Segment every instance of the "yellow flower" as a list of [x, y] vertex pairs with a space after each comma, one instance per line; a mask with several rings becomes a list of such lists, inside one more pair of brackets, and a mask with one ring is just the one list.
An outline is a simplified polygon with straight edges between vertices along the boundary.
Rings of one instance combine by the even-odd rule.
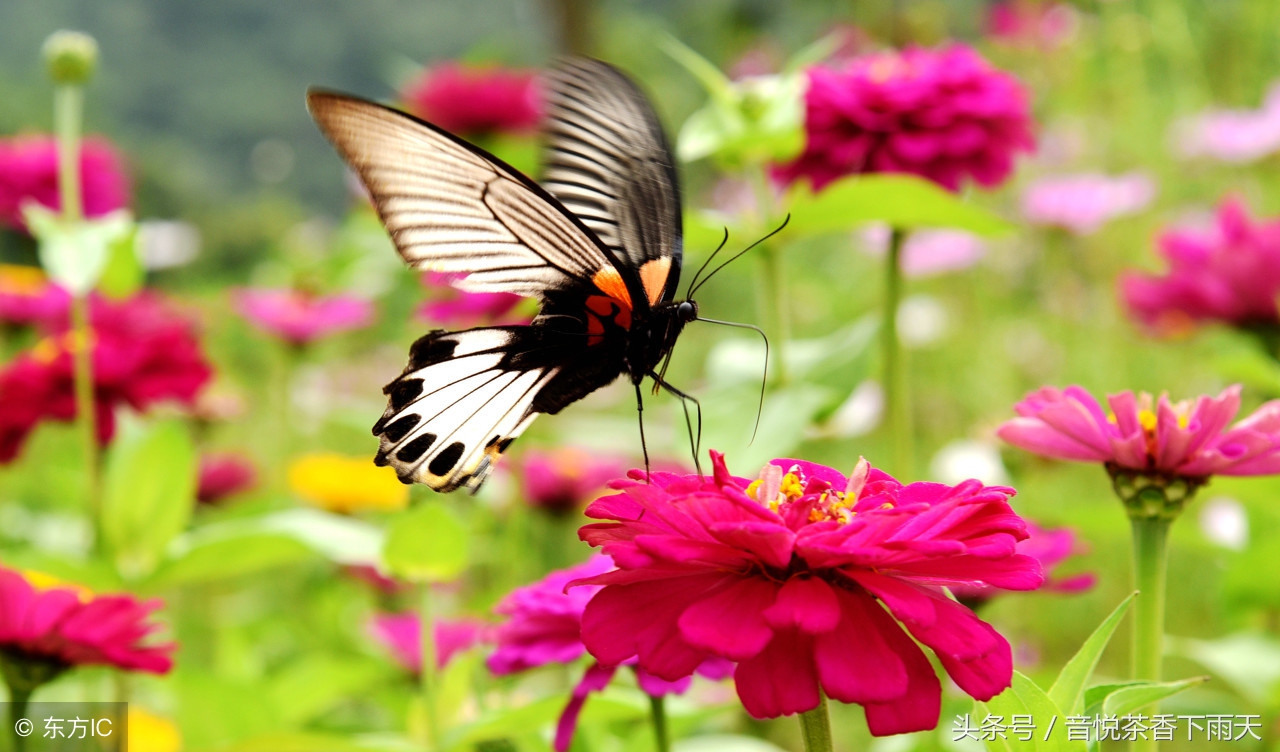
[[182, 745], [181, 735], [176, 725], [170, 721], [130, 705], [128, 712], [128, 752], [180, 752]]
[[352, 457], [334, 453], [315, 453], [303, 456], [293, 461], [288, 469], [287, 477], [290, 488], [307, 503], [332, 512], [349, 513], [365, 510], [399, 510], [407, 505], [409, 496], [408, 487], [401, 483], [390, 467], [376, 467], [368, 457]]

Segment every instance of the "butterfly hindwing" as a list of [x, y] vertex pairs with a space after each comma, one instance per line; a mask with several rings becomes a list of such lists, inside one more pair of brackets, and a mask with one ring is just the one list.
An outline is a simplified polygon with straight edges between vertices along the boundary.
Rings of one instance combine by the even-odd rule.
[[635, 280], [644, 290], [643, 298], [651, 305], [674, 298], [682, 258], [681, 201], [673, 156], [655, 111], [633, 82], [611, 66], [596, 60], [577, 58], [565, 61], [549, 74], [548, 111], [545, 124], [544, 168], [541, 184], [598, 237], [635, 275]]
[[380, 437], [379, 464], [391, 464], [403, 482], [422, 482], [441, 492], [465, 486], [477, 488], [506, 448], [539, 413], [553, 413], [617, 378], [619, 369], [583, 353], [583, 337], [540, 326], [514, 326], [473, 329], [459, 332], [436, 331], [421, 337], [412, 348], [409, 363], [402, 375], [385, 388], [390, 403], [373, 430]]

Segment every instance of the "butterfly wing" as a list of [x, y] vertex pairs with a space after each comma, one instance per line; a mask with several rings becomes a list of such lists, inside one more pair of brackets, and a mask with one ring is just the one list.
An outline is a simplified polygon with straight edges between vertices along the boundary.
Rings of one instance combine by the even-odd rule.
[[584, 348], [582, 336], [539, 325], [481, 328], [457, 332], [436, 331], [423, 336], [412, 347], [408, 366], [399, 378], [385, 388], [390, 403], [373, 431], [381, 437], [376, 463], [394, 467], [403, 482], [422, 482], [443, 493], [464, 486], [477, 490], [502, 453], [539, 413], [553, 413], [614, 380], [619, 374], [618, 365], [596, 357]]
[[619, 277], [612, 253], [596, 240], [579, 220], [530, 179], [493, 156], [425, 122], [398, 111], [360, 99], [329, 92], [309, 91], [308, 108], [320, 128], [360, 177], [402, 258], [416, 269], [467, 275], [453, 284], [468, 292], [506, 292], [543, 299], [549, 291], [597, 286], [610, 295], [610, 280]]
[[632, 81], [616, 69], [598, 60], [575, 58], [564, 61], [548, 77], [548, 111], [545, 125], [544, 171], [541, 184], [592, 231], [620, 262], [634, 270], [636, 276], [624, 275], [633, 287], [637, 282], [643, 290], [631, 289], [631, 297], [653, 304], [674, 299], [682, 260], [682, 213], [675, 162], [660, 123], [649, 102]]

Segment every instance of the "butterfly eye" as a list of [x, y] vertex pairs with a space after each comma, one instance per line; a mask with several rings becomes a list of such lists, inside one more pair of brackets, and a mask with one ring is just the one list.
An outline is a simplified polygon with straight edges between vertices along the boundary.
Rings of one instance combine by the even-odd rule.
[[697, 305], [692, 301], [687, 300], [680, 303], [677, 308], [677, 314], [680, 319], [687, 322], [697, 318]]

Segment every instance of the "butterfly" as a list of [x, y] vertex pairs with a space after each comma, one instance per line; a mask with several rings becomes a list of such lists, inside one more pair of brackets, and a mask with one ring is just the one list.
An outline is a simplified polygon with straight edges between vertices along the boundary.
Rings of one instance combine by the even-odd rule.
[[698, 318], [698, 306], [690, 299], [675, 301], [682, 260], [682, 217], [676, 165], [653, 106], [629, 78], [605, 62], [574, 58], [560, 64], [548, 77], [543, 179], [541, 185], [491, 154], [427, 122], [379, 104], [333, 92], [309, 90], [308, 109], [318, 126], [358, 175], [402, 258], [411, 268], [459, 275], [453, 285], [467, 292], [508, 292], [538, 299], [540, 311], [530, 324], [429, 332], [413, 343], [405, 371], [384, 389], [389, 403], [372, 430], [381, 440], [375, 462], [393, 467], [403, 483], [421, 482], [438, 491], [477, 490], [507, 448], [539, 414], [554, 414], [625, 374], [632, 381], [641, 412], [641, 383], [646, 377], [682, 399], [693, 399], [666, 383], [658, 369], [686, 324]]

